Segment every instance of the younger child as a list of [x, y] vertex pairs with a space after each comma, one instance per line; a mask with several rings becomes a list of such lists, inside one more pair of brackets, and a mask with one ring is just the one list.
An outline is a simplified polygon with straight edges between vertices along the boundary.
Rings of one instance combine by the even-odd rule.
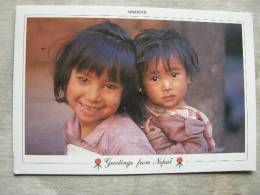
[[192, 76], [199, 71], [197, 54], [190, 46], [186, 38], [182, 35], [178, 33], [173, 29], [148, 29], [136, 36], [135, 41], [137, 47], [138, 57], [137, 68], [138, 68], [141, 84], [141, 92], [144, 97], [144, 102], [145, 114], [143, 127], [148, 139], [158, 154], [194, 153], [205, 153], [213, 150], [216, 145], [212, 136], [212, 127], [206, 115], [194, 108], [187, 105], [184, 101]]
[[134, 43], [128, 36], [126, 32], [117, 25], [109, 22], [105, 22], [88, 28], [78, 33], [59, 53], [56, 60], [54, 75], [54, 94], [57, 102], [66, 102], [75, 113], [71, 120], [64, 126], [65, 140], [67, 147], [67, 154], [82, 153], [82, 148], [88, 150], [90, 154], [96, 153], [104, 155], [126, 155], [149, 154], [156, 154], [145, 135], [140, 129], [132, 120], [138, 123], [140, 119], [141, 113], [138, 103], [137, 79], [136, 62], [136, 55]]

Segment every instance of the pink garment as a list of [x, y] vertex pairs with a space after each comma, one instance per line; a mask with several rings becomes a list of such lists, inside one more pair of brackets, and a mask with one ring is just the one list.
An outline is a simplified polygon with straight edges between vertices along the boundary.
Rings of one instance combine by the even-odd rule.
[[208, 152], [214, 150], [215, 146], [215, 142], [212, 136], [212, 127], [206, 115], [192, 107], [188, 106], [182, 106], [175, 110], [173, 114], [165, 113], [161, 114], [157, 114], [147, 107], [146, 112], [146, 118], [143, 126], [148, 139], [155, 150], [158, 154], [197, 153], [203, 153]]
[[70, 121], [68, 121], [64, 128], [65, 136], [65, 140], [66, 144], [72, 144], [102, 155], [149, 155], [156, 154], [145, 135], [142, 131], [128, 116], [116, 114], [111, 116], [99, 124], [88, 136], [81, 140], [79, 121], [75, 115]]

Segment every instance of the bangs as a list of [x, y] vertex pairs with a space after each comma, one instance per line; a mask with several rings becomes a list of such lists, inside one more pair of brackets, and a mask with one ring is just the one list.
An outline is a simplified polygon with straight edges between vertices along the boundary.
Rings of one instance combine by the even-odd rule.
[[141, 75], [140, 80], [142, 80], [142, 76], [147, 69], [148, 64], [154, 64], [156, 69], [157, 69], [160, 58], [163, 60], [163, 64], [166, 71], [171, 71], [171, 61], [172, 56], [178, 57], [181, 64], [183, 65], [190, 77], [192, 77], [199, 72], [198, 57], [196, 53], [189, 43], [185, 36], [176, 32], [174, 29], [148, 29], [150, 30], [145, 30], [141, 33], [135, 37], [135, 42], [137, 46], [138, 56], [138, 60], [137, 67], [140, 74]]
[[[110, 80], [114, 82], [114, 81], [118, 81], [122, 82], [122, 79], [126, 74], [129, 68], [135, 64], [135, 54], [131, 48], [127, 45], [125, 43], [120, 45], [113, 40], [100, 37], [100, 35], [94, 35], [90, 38], [86, 37], [84, 40], [84, 44], [82, 48], [74, 48], [78, 50], [78, 54], [75, 58], [75, 62], [77, 71], [87, 71], [94, 72], [99, 78], [104, 71], [108, 71], [108, 75]], [[97, 40], [94, 43], [93, 39]]]
[[168, 72], [172, 70], [172, 67], [171, 64], [174, 56], [175, 57], [179, 58], [180, 61], [183, 66], [184, 66], [184, 62], [182, 53], [179, 50], [178, 52], [178, 48], [174, 47], [175, 48], [168, 47], [165, 47], [161, 48], [154, 48], [149, 50], [149, 52], [144, 52], [144, 58], [146, 62], [144, 71], [147, 71], [148, 67], [148, 66], [152, 64], [156, 70], [157, 70], [159, 63], [159, 62], [161, 59], [165, 70], [166, 71]]

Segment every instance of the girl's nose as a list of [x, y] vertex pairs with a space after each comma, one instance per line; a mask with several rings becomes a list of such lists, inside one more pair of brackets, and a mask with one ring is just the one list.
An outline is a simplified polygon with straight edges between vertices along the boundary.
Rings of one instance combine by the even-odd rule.
[[88, 101], [93, 102], [99, 102], [101, 99], [101, 93], [98, 87], [93, 87], [95, 86], [88, 88], [86, 92], [85, 91], [85, 96]]
[[172, 89], [172, 84], [170, 80], [168, 79], [164, 79], [162, 82], [162, 90], [164, 91], [168, 91]]

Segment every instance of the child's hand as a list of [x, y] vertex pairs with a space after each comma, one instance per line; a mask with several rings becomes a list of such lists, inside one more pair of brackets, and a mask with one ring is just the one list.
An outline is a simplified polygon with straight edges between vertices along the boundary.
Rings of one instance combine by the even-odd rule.
[[152, 117], [149, 117], [146, 122], [145, 124], [145, 128], [144, 129], [146, 134], [150, 134], [155, 133], [155, 132], [157, 128], [157, 127], [150, 124], [150, 123], [152, 119]]
[[180, 115], [176, 114], [172, 116], [168, 115], [162, 115], [158, 116], [155, 120], [151, 121], [157, 126], [166, 134], [168, 138], [177, 142], [178, 143], [183, 142], [191, 138], [199, 136], [203, 131], [205, 127], [204, 122], [199, 120], [195, 119], [186, 118]]
[[155, 126], [153, 126], [151, 122], [152, 118], [151, 116], [147, 121], [146, 121], [144, 130], [147, 137], [150, 143], [156, 152], [156, 153], [160, 153], [160, 151], [163, 151], [172, 145], [176, 144], [173, 141], [169, 140], [167, 136], [163, 133], [161, 129]]

